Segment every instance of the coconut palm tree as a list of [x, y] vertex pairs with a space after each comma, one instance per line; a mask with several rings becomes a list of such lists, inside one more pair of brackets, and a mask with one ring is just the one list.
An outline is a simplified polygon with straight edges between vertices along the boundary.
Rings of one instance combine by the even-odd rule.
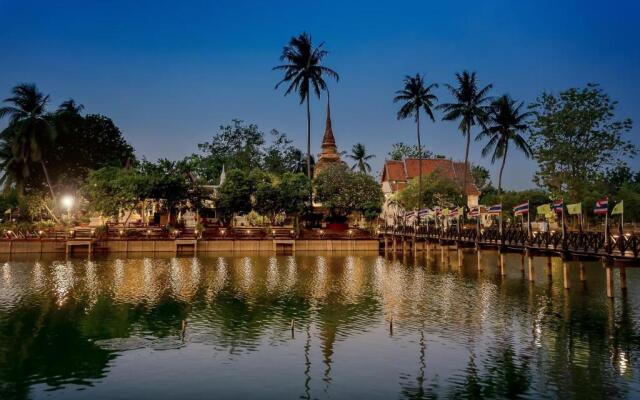
[[502, 160], [501, 167], [499, 172], [498, 189], [498, 194], [501, 194], [501, 185], [502, 177], [510, 144], [511, 142], [515, 148], [519, 150], [529, 159], [532, 155], [532, 151], [526, 140], [522, 135], [528, 128], [526, 120], [534, 114], [531, 112], [521, 112], [524, 102], [518, 103], [507, 95], [503, 95], [493, 102], [488, 116], [487, 126], [475, 139], [480, 140], [487, 137], [489, 141], [482, 150], [483, 157], [491, 154], [491, 159], [492, 165], [498, 158]]
[[22, 193], [26, 182], [29, 176], [29, 172], [28, 165], [23, 160], [16, 157], [12, 148], [14, 130], [6, 129], [0, 133], [0, 185], [2, 185], [4, 190], [7, 190], [14, 186], [18, 193]]
[[368, 155], [365, 148], [364, 144], [360, 143], [356, 143], [352, 149], [352, 153], [346, 156], [348, 157], [355, 161], [355, 162], [351, 168], [353, 171], [357, 168], [360, 172], [365, 173], [369, 173], [372, 169], [370, 165], [367, 161], [375, 157], [375, 155]]
[[322, 91], [328, 90], [324, 77], [328, 76], [338, 81], [340, 76], [333, 70], [321, 64], [328, 52], [323, 47], [323, 42], [314, 48], [311, 36], [304, 32], [296, 37], [292, 37], [287, 45], [283, 48], [280, 60], [285, 63], [277, 66], [272, 69], [284, 71], [284, 77], [276, 84], [275, 89], [286, 82], [288, 86], [285, 96], [295, 91], [300, 97], [300, 105], [306, 101], [307, 123], [307, 173], [311, 180], [312, 175], [311, 154], [311, 124], [310, 95], [314, 92], [318, 98]]
[[486, 104], [492, 100], [487, 95], [492, 87], [492, 83], [479, 89], [476, 74], [475, 72], [464, 71], [461, 73], [456, 73], [457, 86], [445, 85], [454, 97], [455, 102], [442, 104], [437, 107], [445, 112], [443, 120], [449, 121], [460, 120], [459, 129], [466, 138], [464, 166], [465, 164], [465, 171], [463, 179], [463, 193], [466, 197], [467, 180], [469, 173], [468, 157], [470, 145], [471, 130], [473, 126], [477, 125], [484, 126], [489, 110], [489, 104]]
[[11, 139], [10, 145], [13, 156], [23, 164], [23, 168], [28, 168], [31, 163], [39, 163], [43, 171], [48, 186], [52, 196], [55, 200], [55, 194], [51, 183], [43, 154], [43, 149], [52, 142], [55, 137], [55, 129], [47, 118], [46, 107], [50, 97], [39, 91], [34, 84], [19, 84], [12, 89], [13, 96], [3, 100], [10, 105], [0, 108], [0, 119], [6, 116], [9, 118], [9, 124], [2, 135], [4, 140]]
[[419, 208], [423, 207], [422, 196], [423, 198], [422, 183], [423, 174], [422, 167], [423, 153], [421, 145], [420, 122], [420, 111], [423, 110], [432, 121], [435, 121], [432, 109], [435, 103], [439, 99], [431, 92], [439, 85], [435, 84], [426, 85], [422, 75], [416, 74], [414, 77], [406, 75], [404, 79], [404, 88], [396, 92], [394, 102], [404, 102], [397, 114], [397, 119], [404, 119], [413, 116], [416, 123], [419, 160]]

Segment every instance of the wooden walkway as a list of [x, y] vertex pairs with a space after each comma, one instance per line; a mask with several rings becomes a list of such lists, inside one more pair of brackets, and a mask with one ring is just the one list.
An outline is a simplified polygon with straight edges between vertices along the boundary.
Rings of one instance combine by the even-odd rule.
[[380, 231], [380, 236], [384, 240], [385, 248], [389, 245], [388, 241], [398, 249], [397, 240], [414, 250], [418, 248], [417, 244], [422, 242], [452, 244], [462, 247], [493, 248], [503, 251], [533, 252], [559, 255], [563, 257], [578, 257], [628, 261], [636, 263], [640, 262], [640, 237], [630, 234], [619, 234], [613, 233], [606, 235], [601, 232], [567, 232], [563, 235], [562, 231], [540, 232], [533, 232], [529, 235], [526, 230], [518, 229], [505, 229], [502, 233], [496, 229], [476, 229], [464, 228], [459, 231], [455, 229], [442, 229], [421, 227], [417, 228], [409, 227], [388, 227]]
[[[533, 256], [538, 255], [557, 256], [562, 257], [564, 288], [570, 289], [569, 270], [569, 260], [601, 259], [605, 272], [607, 297], [613, 298], [614, 284], [613, 267], [617, 266], [621, 291], [627, 291], [626, 267], [640, 267], [639, 251], [640, 253], [639, 237], [632, 234], [605, 234], [601, 232], [530, 232], [520, 229], [506, 229], [501, 232], [496, 229], [449, 229], [444, 229], [421, 227], [387, 227], [378, 232], [385, 251], [408, 252], [429, 251], [433, 243], [440, 244], [443, 261], [451, 245], [455, 246], [458, 253], [458, 264], [462, 267], [463, 248], [476, 249], [478, 270], [482, 270], [483, 264], [481, 260], [483, 249], [493, 249], [499, 252], [499, 269], [501, 275], [506, 275], [504, 254], [508, 252], [522, 252], [522, 272], [525, 265], [525, 254], [528, 259], [528, 276], [531, 281], [535, 275], [533, 269]], [[585, 281], [585, 270], [580, 263], [580, 280]], [[551, 263], [547, 265], [550, 272]]]

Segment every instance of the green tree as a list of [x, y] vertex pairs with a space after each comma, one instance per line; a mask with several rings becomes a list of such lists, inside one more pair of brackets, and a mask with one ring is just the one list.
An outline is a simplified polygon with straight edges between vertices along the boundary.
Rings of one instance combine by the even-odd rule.
[[217, 182], [224, 165], [227, 170], [238, 169], [248, 172], [254, 168], [261, 166], [263, 161], [263, 152], [262, 147], [265, 142], [264, 135], [255, 124], [246, 124], [242, 121], [234, 119], [232, 124], [221, 126], [219, 132], [213, 136], [212, 141], [198, 144], [199, 150], [205, 154], [193, 158], [198, 161], [197, 173], [209, 182]]
[[535, 113], [530, 136], [533, 153], [538, 163], [538, 169], [534, 178], [535, 183], [547, 189], [555, 196], [567, 193], [571, 198], [580, 200], [589, 192], [594, 190], [593, 186], [607, 170], [623, 164], [625, 159], [636, 154], [636, 147], [624, 137], [625, 133], [631, 131], [632, 123], [630, 119], [617, 120], [615, 115], [617, 104], [597, 84], [589, 84], [583, 88], [572, 88], [561, 92], [557, 95], [545, 92], [530, 106]]
[[264, 179], [260, 180], [255, 184], [253, 208], [260, 214], [269, 216], [272, 223], [275, 221], [275, 217], [279, 214], [284, 213], [296, 216], [303, 212], [310, 183], [308, 179], [304, 174], [287, 172], [280, 177], [273, 179]]
[[105, 216], [114, 217], [118, 217], [120, 210], [127, 211], [132, 211], [138, 207], [139, 203], [148, 193], [148, 183], [145, 178], [137, 170], [118, 167], [106, 167], [96, 170], [90, 171], [83, 189], [83, 195], [87, 200], [89, 210], [98, 212]]
[[[420, 188], [419, 193], [422, 194], [422, 178], [423, 174], [422, 167], [422, 150], [420, 130], [420, 112], [424, 111], [427, 116], [433, 121], [435, 121], [433, 114], [432, 109], [437, 98], [433, 93], [433, 89], [437, 87], [437, 84], [426, 84], [422, 75], [417, 74], [413, 77], [409, 76], [405, 76], [403, 83], [404, 85], [403, 89], [396, 92], [396, 96], [394, 98], [394, 102], [402, 102], [402, 106], [397, 113], [397, 119], [405, 119], [413, 116], [416, 123], [419, 161], [419, 182]], [[422, 205], [422, 201], [419, 201], [419, 209]]]
[[388, 154], [389, 159], [397, 161], [401, 161], [405, 159], [414, 158], [420, 158], [427, 159], [433, 157], [433, 153], [430, 151], [424, 148], [419, 152], [417, 145], [407, 145], [401, 141], [397, 143], [393, 144], [391, 149]]
[[351, 154], [348, 155], [348, 157], [355, 161], [355, 162], [351, 168], [353, 171], [357, 168], [359, 172], [366, 173], [371, 173], [371, 167], [368, 161], [376, 157], [373, 155], [367, 154], [364, 144], [360, 143], [357, 143], [353, 146]]
[[471, 169], [471, 173], [474, 183], [474, 185], [478, 188], [480, 192], [484, 192], [492, 189], [492, 184], [490, 178], [490, 173], [488, 169], [482, 166], [478, 165], [472, 165]]
[[461, 73], [456, 73], [457, 86], [445, 85], [454, 97], [454, 102], [439, 105], [437, 109], [442, 109], [444, 112], [443, 120], [450, 121], [460, 120], [458, 128], [466, 139], [465, 150], [465, 171], [462, 188], [466, 188], [469, 167], [468, 158], [470, 145], [471, 131], [472, 127], [476, 125], [484, 126], [488, 114], [489, 108], [486, 104], [491, 99], [487, 96], [492, 87], [491, 83], [479, 89], [475, 72], [464, 71]]
[[324, 78], [326, 76], [339, 80], [339, 75], [332, 69], [321, 64], [328, 53], [323, 47], [323, 43], [315, 47], [312, 42], [311, 36], [304, 32], [296, 37], [292, 37], [287, 45], [283, 48], [280, 60], [286, 64], [275, 66], [273, 70], [284, 71], [284, 77], [275, 85], [276, 90], [283, 83], [289, 84], [285, 96], [295, 91], [300, 97], [300, 104], [306, 101], [307, 125], [307, 176], [312, 178], [311, 163], [311, 125], [310, 94], [314, 92], [318, 98], [323, 90], [327, 90], [327, 85]]
[[299, 161], [301, 157], [301, 152], [299, 149], [292, 145], [292, 141], [287, 135], [276, 130], [272, 130], [271, 133], [273, 140], [271, 144], [264, 151], [264, 170], [274, 174], [281, 175], [286, 172], [302, 172], [304, 168], [300, 169]]
[[522, 112], [523, 103], [518, 104], [507, 95], [504, 95], [493, 101], [488, 116], [488, 120], [484, 130], [476, 137], [476, 141], [486, 138], [490, 139], [481, 152], [483, 157], [491, 154], [491, 163], [493, 164], [497, 159], [502, 159], [498, 180], [498, 194], [502, 191], [502, 177], [510, 144], [513, 144], [514, 148], [520, 150], [529, 159], [532, 155], [531, 149], [522, 134], [528, 130], [527, 120], [533, 114], [530, 112]]
[[47, 119], [46, 109], [50, 97], [40, 92], [34, 84], [19, 84], [12, 89], [12, 96], [3, 101], [10, 105], [0, 108], [0, 118], [9, 117], [9, 125], [0, 135], [0, 140], [5, 141], [11, 149], [12, 157], [22, 166], [22, 177], [28, 177], [31, 173], [30, 169], [32, 164], [39, 163], [42, 170], [52, 197], [55, 200], [55, 193], [49, 175], [43, 151], [53, 140], [56, 134], [55, 128]]
[[316, 199], [325, 207], [329, 209], [331, 216], [346, 216], [355, 211], [361, 212], [368, 218], [379, 215], [382, 206], [383, 196], [380, 186], [376, 179], [367, 174], [355, 172], [352, 172], [345, 164], [336, 164], [328, 166], [320, 172], [314, 181], [316, 193]]
[[226, 179], [219, 189], [216, 207], [224, 218], [228, 220], [234, 213], [247, 212], [251, 211], [252, 207], [251, 197], [253, 192], [253, 186], [251, 181], [247, 172], [237, 169], [231, 169], [226, 174]]
[[436, 206], [447, 207], [457, 207], [464, 203], [462, 194], [460, 190], [459, 184], [435, 171], [425, 177], [425, 185], [420, 186], [419, 181], [415, 178], [410, 180], [406, 188], [399, 193], [398, 198], [399, 201], [405, 209], [420, 209], [419, 204], [431, 208]]
[[69, 100], [61, 105], [57, 112], [49, 117], [56, 129], [57, 136], [51, 148], [50, 172], [52, 179], [59, 186], [74, 184], [79, 185], [87, 175], [89, 170], [93, 170], [108, 166], [122, 166], [135, 163], [134, 149], [126, 140], [120, 130], [109, 117], [97, 114], [89, 114], [83, 117], [79, 112], [82, 106], [77, 106], [73, 100]]

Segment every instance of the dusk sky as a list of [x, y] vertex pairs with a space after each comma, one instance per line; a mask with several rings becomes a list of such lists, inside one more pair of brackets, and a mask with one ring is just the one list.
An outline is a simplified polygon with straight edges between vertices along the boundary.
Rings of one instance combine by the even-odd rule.
[[[454, 73], [465, 69], [477, 71], [481, 84], [494, 83], [494, 95], [507, 93], [528, 103], [544, 90], [555, 92], [594, 81], [619, 102], [619, 117], [631, 117], [636, 125], [628, 137], [640, 146], [637, 124], [640, 120], [640, 48], [637, 19], [640, 14], [640, 2], [565, 1], [437, 2], [274, 2], [221, 1], [217, 2], [109, 1], [0, 1], [0, 98], [5, 99], [16, 83], [33, 82], [52, 98], [51, 109], [70, 97], [84, 105], [87, 113], [102, 113], [112, 118], [141, 157], [178, 159], [197, 151], [196, 144], [209, 140], [219, 127], [235, 118], [256, 124], [267, 134], [272, 128], [288, 134], [304, 149], [306, 133], [305, 111], [296, 96], [283, 97], [283, 90], [273, 90], [281, 74], [271, 70], [290, 37], [306, 30], [330, 52], [325, 63], [340, 73], [340, 82], [330, 82], [333, 127], [340, 150], [350, 150], [353, 144], [361, 141], [376, 158], [373, 165], [377, 174], [393, 142], [415, 143], [415, 126], [411, 120], [397, 121], [393, 97], [405, 74], [424, 73], [427, 82], [453, 82]], [[431, 151], [461, 160], [464, 156], [464, 141], [455, 123], [439, 121], [441, 114], [437, 113], [437, 123], [423, 123], [423, 142]], [[507, 188], [531, 188], [535, 163], [513, 152], [508, 160], [504, 178]], [[312, 101], [313, 154], [318, 152], [324, 126], [326, 98]], [[481, 144], [473, 143], [470, 161], [490, 167], [495, 176], [498, 168], [480, 157]], [[442, 102], [451, 100], [443, 86], [436, 92]], [[640, 168], [639, 161], [630, 162], [634, 169]]]

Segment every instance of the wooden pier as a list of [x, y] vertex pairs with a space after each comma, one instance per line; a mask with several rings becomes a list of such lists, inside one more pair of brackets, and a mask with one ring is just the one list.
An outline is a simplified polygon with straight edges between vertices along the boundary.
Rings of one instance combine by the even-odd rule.
[[[491, 249], [498, 251], [499, 269], [501, 275], [506, 275], [504, 257], [505, 253], [521, 253], [521, 271], [525, 272], [525, 256], [528, 260], [527, 265], [529, 281], [533, 281], [535, 276], [533, 264], [533, 256], [549, 256], [547, 268], [549, 276], [551, 272], [551, 257], [556, 256], [562, 258], [564, 285], [564, 289], [570, 289], [570, 267], [568, 260], [601, 260], [606, 276], [607, 297], [614, 298], [613, 269], [619, 270], [621, 290], [626, 290], [626, 267], [640, 267], [640, 238], [632, 234], [605, 234], [601, 232], [531, 232], [521, 229], [506, 229], [501, 232], [497, 229], [444, 229], [429, 227], [400, 227], [386, 227], [379, 232], [381, 244], [385, 252], [416, 253], [429, 250], [433, 244], [439, 244], [441, 249], [441, 257], [444, 263], [446, 251], [448, 260], [449, 248], [453, 246], [458, 251], [458, 265], [462, 266], [463, 248], [476, 250], [478, 262], [478, 270], [482, 269], [482, 251]], [[584, 267], [580, 268], [580, 281], [586, 280]]]

